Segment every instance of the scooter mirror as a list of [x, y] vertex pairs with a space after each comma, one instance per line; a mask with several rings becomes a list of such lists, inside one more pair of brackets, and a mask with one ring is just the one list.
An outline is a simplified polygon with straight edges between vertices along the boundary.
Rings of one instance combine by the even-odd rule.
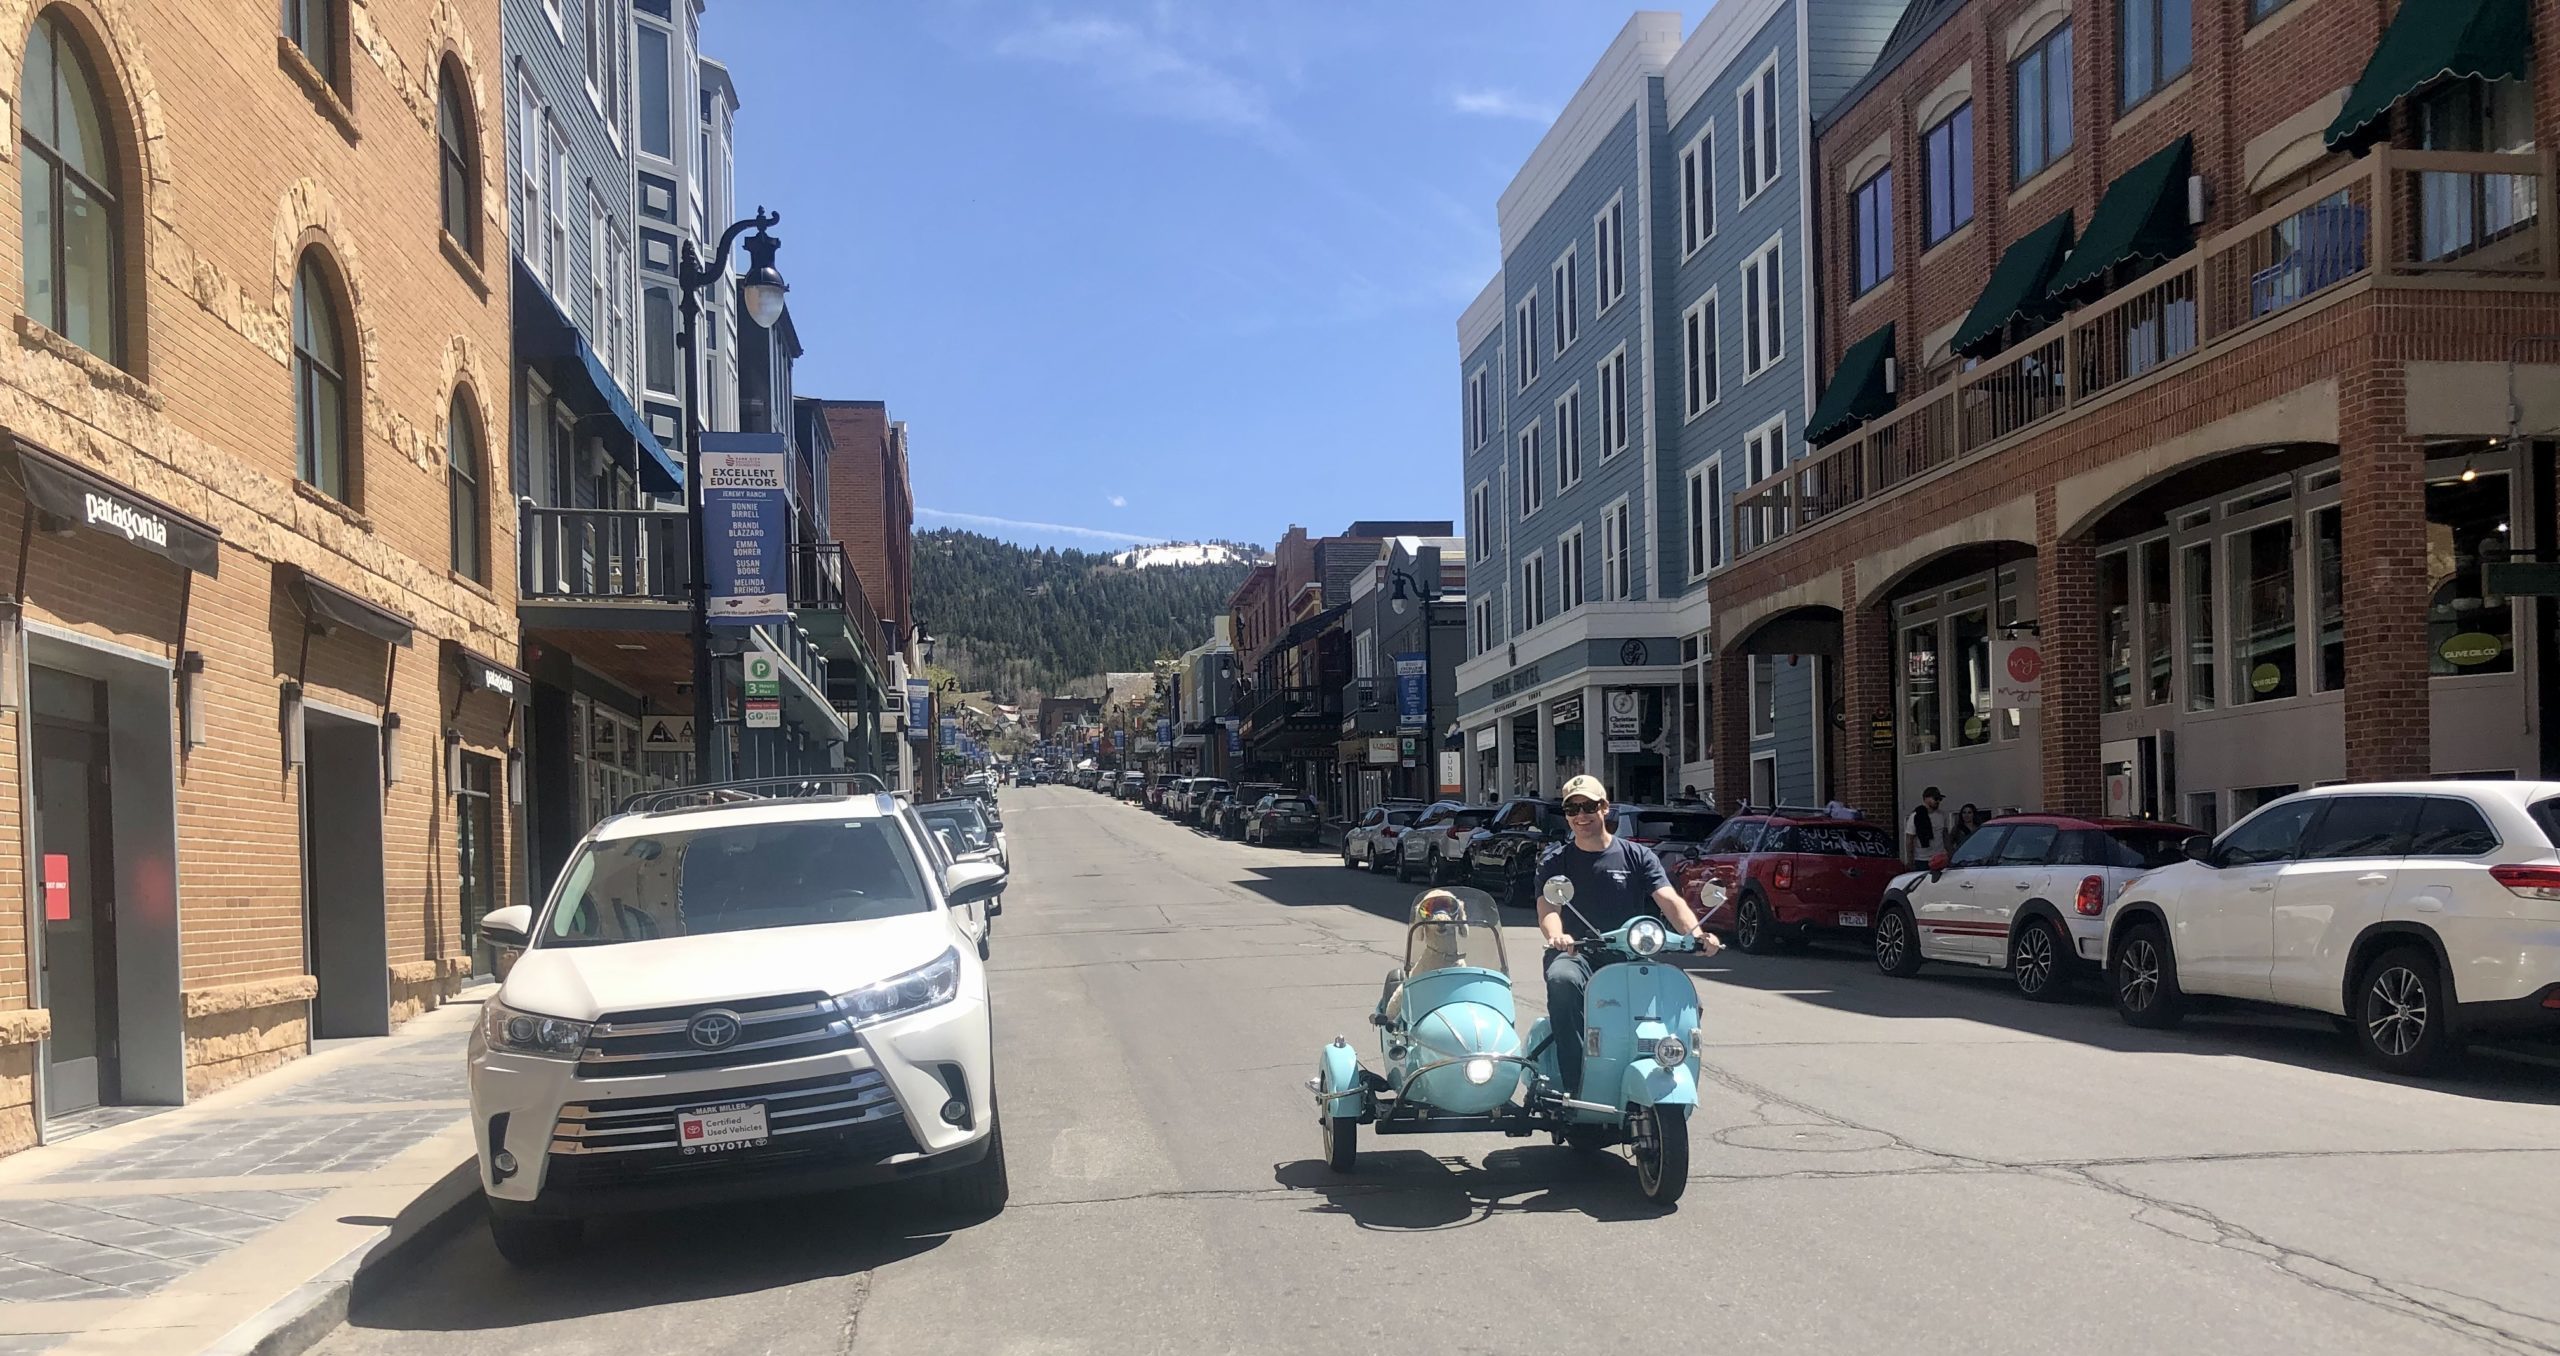
[[1541, 896], [1546, 902], [1560, 908], [1570, 905], [1576, 892], [1571, 881], [1561, 876], [1549, 878], [1542, 887]]

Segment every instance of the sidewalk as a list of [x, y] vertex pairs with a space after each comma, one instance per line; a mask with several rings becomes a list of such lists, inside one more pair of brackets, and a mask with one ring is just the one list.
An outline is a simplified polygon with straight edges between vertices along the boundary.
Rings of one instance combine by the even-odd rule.
[[324, 1043], [311, 1057], [178, 1108], [127, 1120], [0, 1160], [0, 1356], [100, 1353], [278, 1353], [298, 1351], [335, 1325], [356, 1272], [478, 1192], [461, 1052], [486, 990], [475, 990], [382, 1039]]

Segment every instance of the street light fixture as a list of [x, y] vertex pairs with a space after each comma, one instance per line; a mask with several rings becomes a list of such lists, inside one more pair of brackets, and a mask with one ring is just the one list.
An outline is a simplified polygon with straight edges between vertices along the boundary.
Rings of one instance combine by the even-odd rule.
[[1423, 681], [1424, 721], [1419, 742], [1424, 784], [1428, 789], [1426, 800], [1438, 799], [1440, 788], [1436, 719], [1430, 670], [1436, 620], [1434, 610], [1439, 600], [1439, 590], [1436, 584], [1428, 584], [1403, 568], [1390, 566], [1390, 611], [1401, 618], [1408, 610], [1408, 598], [1419, 599], [1423, 609], [1423, 635], [1421, 649], [1425, 666]]

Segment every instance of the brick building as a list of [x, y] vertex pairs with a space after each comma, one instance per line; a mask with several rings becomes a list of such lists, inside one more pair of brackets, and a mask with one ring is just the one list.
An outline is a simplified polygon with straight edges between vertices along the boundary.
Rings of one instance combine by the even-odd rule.
[[504, 510], [509, 308], [496, 1], [372, 0], [354, 27], [342, 2], [278, 7], [256, 0], [66, 0], [20, 7], [1, 43], [18, 118], [5, 245], [23, 264], [0, 272], [17, 320], [0, 360], [0, 555], [15, 563], [0, 634], [0, 765], [23, 791], [0, 821], [0, 889], [23, 892], [24, 908], [0, 911], [0, 1151], [32, 1143], [46, 1121], [97, 1103], [173, 1103], [301, 1055], [313, 1037], [378, 1034], [435, 1003], [468, 965], [457, 919], [507, 877], [506, 785], [519, 685], [512, 600], [491, 585], [514, 557], [513, 516]]
[[[2483, 576], [2504, 552], [2552, 544], [2552, 431], [2560, 427], [2560, 265], [2547, 193], [2559, 97], [2529, 58], [2560, 43], [2560, 9], [2518, 0], [2234, 0], [1918, 0], [1869, 73], [1817, 128], [1821, 386], [1804, 457], [1743, 491], [1730, 512], [1737, 557], [1713, 576], [1718, 663], [1730, 685], [1758, 650], [1838, 654], [1844, 694], [1826, 717], [1850, 732], [1834, 792], [1872, 816], [1891, 815], [1935, 784], [1955, 803], [2149, 814], [2215, 828], [2294, 788], [2335, 780], [2451, 774], [2539, 777], [2555, 770], [2550, 602], [2498, 594]], [[2040, 695], [2020, 694], [2005, 660], [2018, 640], [2039, 651]], [[1742, 738], [1741, 711], [1718, 708], [1719, 739]]]
[[884, 770], [895, 770], [900, 787], [916, 786], [919, 732], [905, 728], [907, 709], [905, 690], [908, 676], [921, 672], [913, 607], [912, 572], [913, 501], [908, 472], [907, 424], [888, 417], [884, 401], [830, 400], [813, 401], [834, 443], [828, 466], [830, 529], [842, 546], [853, 581], [849, 587], [867, 599], [867, 612], [876, 618], [890, 669], [887, 686], [895, 699], [882, 714], [881, 759]]

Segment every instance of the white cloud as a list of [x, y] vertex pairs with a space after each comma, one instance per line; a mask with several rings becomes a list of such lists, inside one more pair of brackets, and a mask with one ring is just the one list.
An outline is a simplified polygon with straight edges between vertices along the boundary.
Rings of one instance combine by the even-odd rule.
[[916, 510], [918, 515], [970, 526], [1063, 535], [1118, 543], [1141, 544], [1163, 544], [1170, 539], [1116, 530], [1110, 530], [937, 509], [919, 506]]
[[1449, 107], [1459, 113], [1474, 116], [1515, 119], [1540, 123], [1552, 122], [1557, 115], [1557, 110], [1505, 90], [1478, 88], [1453, 90], [1448, 97]]
[[1191, 57], [1155, 35], [1118, 19], [1092, 15], [1062, 18], [1043, 17], [1001, 39], [994, 49], [1000, 56], [1074, 68], [1139, 112], [1269, 134], [1279, 131], [1262, 89], [1253, 83]]
[[1125, 496], [1115, 494], [1108, 497], [1107, 501], [1112, 508], [1126, 508], [1128, 501]]

